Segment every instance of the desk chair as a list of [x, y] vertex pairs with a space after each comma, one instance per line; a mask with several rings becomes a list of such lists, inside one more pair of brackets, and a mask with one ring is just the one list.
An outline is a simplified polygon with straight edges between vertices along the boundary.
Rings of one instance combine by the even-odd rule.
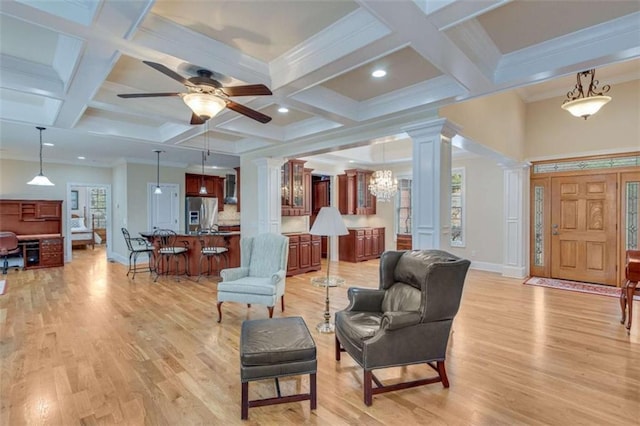
[[8, 268], [8, 259], [9, 255], [18, 254], [21, 250], [16, 234], [12, 232], [0, 232], [0, 254], [3, 258], [3, 264], [2, 273], [3, 275], [7, 274]]

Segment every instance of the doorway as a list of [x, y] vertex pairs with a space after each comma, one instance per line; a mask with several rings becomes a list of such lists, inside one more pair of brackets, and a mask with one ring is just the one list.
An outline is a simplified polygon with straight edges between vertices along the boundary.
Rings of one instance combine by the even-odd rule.
[[106, 247], [105, 255], [111, 257], [112, 244], [111, 221], [111, 185], [105, 184], [67, 183], [67, 190], [65, 216], [66, 221], [65, 236], [65, 257], [69, 262], [73, 257], [73, 249], [92, 249], [96, 246]]
[[633, 152], [620, 154], [544, 161], [533, 163], [530, 182], [530, 256], [529, 271], [531, 276], [562, 279], [616, 286], [621, 286], [624, 281], [624, 255], [626, 250], [638, 248], [638, 221], [640, 177], [637, 166], [640, 159], [640, 153]]

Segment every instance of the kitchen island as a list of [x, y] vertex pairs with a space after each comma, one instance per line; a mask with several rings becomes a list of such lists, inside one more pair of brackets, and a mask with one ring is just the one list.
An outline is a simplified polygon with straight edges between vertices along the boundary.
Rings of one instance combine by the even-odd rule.
[[[201, 246], [201, 240], [204, 236], [193, 233], [194, 234], [178, 233], [177, 244], [184, 244], [185, 241], [188, 249], [187, 257], [189, 274], [197, 277], [200, 271]], [[224, 241], [224, 245], [228, 250], [228, 254], [229, 267], [240, 267], [240, 232], [235, 231], [229, 232], [220, 232], [216, 234], [219, 238]], [[158, 247], [158, 243], [155, 238], [153, 231], [146, 231], [139, 234], [153, 244], [156, 251]], [[172, 262], [169, 266], [169, 274], [175, 270], [175, 264]], [[180, 261], [179, 270], [184, 270], [184, 262]], [[219, 271], [211, 269], [212, 275], [219, 275]], [[165, 273], [166, 265], [163, 264], [160, 273]], [[216, 263], [212, 261], [212, 268], [217, 267]], [[206, 270], [205, 259], [203, 265], [205, 272]]]

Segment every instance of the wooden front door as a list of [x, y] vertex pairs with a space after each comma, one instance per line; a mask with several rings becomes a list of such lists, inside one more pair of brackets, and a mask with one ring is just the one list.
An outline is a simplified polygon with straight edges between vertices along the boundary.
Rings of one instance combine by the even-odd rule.
[[612, 285], [616, 285], [616, 230], [617, 218], [616, 199], [617, 195], [616, 184], [617, 179], [615, 174], [600, 174], [602, 175], [552, 177], [551, 248], [551, 276], [555, 278]]

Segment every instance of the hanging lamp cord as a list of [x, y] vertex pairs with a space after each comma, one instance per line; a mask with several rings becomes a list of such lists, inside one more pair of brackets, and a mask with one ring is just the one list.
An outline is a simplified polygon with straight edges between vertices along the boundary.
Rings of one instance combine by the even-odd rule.
[[42, 137], [42, 131], [45, 129], [41, 127], [37, 127], [40, 132], [40, 149], [39, 153], [40, 165], [40, 175], [43, 175], [42, 168], [42, 154], [43, 150]]

